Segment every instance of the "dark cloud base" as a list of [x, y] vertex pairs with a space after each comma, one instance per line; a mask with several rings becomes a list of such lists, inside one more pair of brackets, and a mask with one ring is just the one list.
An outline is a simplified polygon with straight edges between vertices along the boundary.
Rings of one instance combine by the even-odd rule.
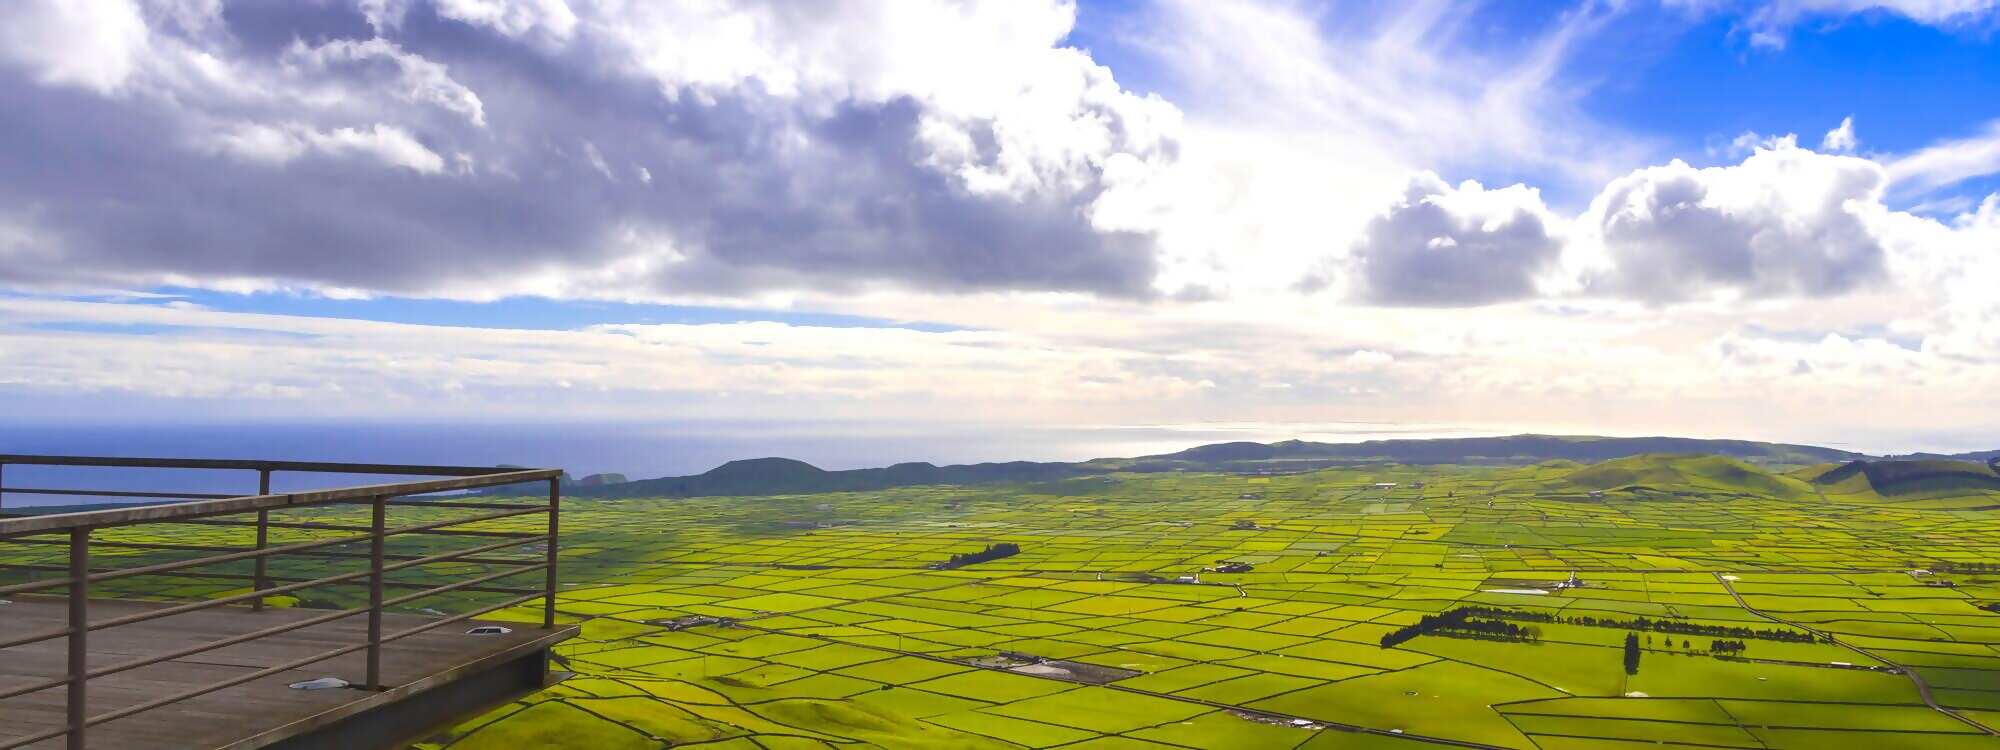
[[[448, 64], [451, 76], [479, 95], [489, 124], [485, 129], [414, 104], [287, 108], [278, 94], [253, 102], [136, 91], [116, 96], [37, 84], [25, 70], [0, 68], [0, 140], [0, 220], [28, 225], [40, 262], [0, 265], [0, 281], [16, 284], [117, 283], [243, 278], [420, 295], [443, 289], [505, 288], [516, 274], [550, 269], [589, 278], [626, 256], [666, 244], [681, 258], [632, 278], [597, 279], [626, 293], [738, 294], [770, 289], [837, 289], [881, 285], [948, 291], [1024, 289], [1146, 296], [1156, 268], [1149, 235], [1095, 232], [1085, 214], [1097, 189], [1020, 197], [975, 195], [924, 161], [916, 133], [922, 104], [908, 99], [842, 103], [830, 113], [815, 113], [746, 85], [721, 96], [669, 96], [656, 83], [602, 73], [587, 45], [551, 53], [417, 10], [396, 37], [405, 50]], [[297, 124], [323, 131], [393, 123], [446, 160], [445, 174], [426, 174], [349, 153], [306, 153], [281, 164], [235, 159], [202, 146], [226, 122]], [[306, 4], [255, 4], [228, 12], [230, 53], [249, 66], [268, 66], [294, 39], [316, 44], [369, 32], [352, 9]], [[588, 155], [595, 148], [608, 175]]]

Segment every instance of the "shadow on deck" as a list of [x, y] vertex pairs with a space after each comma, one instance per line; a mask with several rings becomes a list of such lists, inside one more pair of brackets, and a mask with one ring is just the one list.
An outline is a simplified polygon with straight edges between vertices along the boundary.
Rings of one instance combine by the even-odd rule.
[[[366, 655], [358, 652], [275, 673], [211, 693], [90, 727], [90, 745], [113, 748], [381, 748], [413, 740], [442, 724], [524, 696], [549, 685], [548, 649], [575, 634], [575, 626], [546, 630], [517, 623], [459, 621], [386, 644], [382, 653], [382, 692], [351, 688], [295, 690], [288, 684], [334, 676], [359, 686], [364, 680]], [[221, 682], [367, 639], [364, 619], [349, 617], [90, 680], [90, 709], [99, 714], [135, 706], [190, 686]], [[110, 630], [90, 640], [92, 661], [119, 662], [289, 624], [328, 613], [319, 610], [236, 608], [193, 612]], [[1, 701], [0, 742], [65, 727], [66, 706], [62, 690], [46, 690]], [[0, 691], [65, 677], [67, 646], [59, 639], [8, 649], [0, 663]], [[67, 617], [67, 601], [59, 597], [19, 599], [0, 606], [0, 640], [63, 627]], [[96, 600], [89, 605], [94, 617], [118, 617], [164, 608], [162, 604]], [[423, 626], [434, 618], [394, 614], [383, 617], [384, 627], [398, 631]], [[514, 632], [498, 635], [468, 635], [467, 630], [480, 625], [504, 625]], [[31, 748], [61, 748], [60, 737], [25, 746]]]
[[[555, 624], [561, 471], [552, 469], [0, 455], [0, 470], [10, 466], [255, 471], [259, 481], [256, 495], [4, 486], [0, 493], [90, 498], [159, 498], [191, 501], [0, 518], [0, 646], [0, 749], [359, 749], [396, 747], [549, 685], [550, 648], [579, 630]], [[451, 477], [278, 494], [271, 490], [273, 472]], [[539, 623], [485, 622], [479, 617], [536, 604]], [[534, 485], [528, 497], [467, 496], [465, 490]], [[310, 589], [317, 602], [366, 602], [346, 609], [287, 608]], [[325, 690], [291, 687], [323, 678], [336, 678]], [[430, 616], [405, 614], [422, 602]]]

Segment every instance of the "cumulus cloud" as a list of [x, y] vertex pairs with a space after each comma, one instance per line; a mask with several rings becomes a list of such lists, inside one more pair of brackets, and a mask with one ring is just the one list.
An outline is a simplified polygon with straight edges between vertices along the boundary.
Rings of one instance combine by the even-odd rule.
[[322, 8], [290, 4], [153, 3], [105, 3], [141, 21], [129, 40], [52, 2], [0, 6], [0, 27], [66, 33], [48, 45], [112, 44], [124, 53], [85, 71], [27, 47], [0, 71], [0, 134], [12, 144], [0, 157], [0, 204], [35, 214], [36, 240], [62, 262], [0, 271], [0, 281], [320, 288], [487, 298], [524, 293], [564, 296], [730, 296], [799, 289], [1051, 290], [1148, 297], [1158, 270], [1153, 228], [1097, 218], [1125, 184], [1174, 164], [1182, 122], [1172, 104], [1128, 92], [1085, 52], [1061, 45], [1076, 12], [1067, 2], [876, 3], [692, 2], [575, 5], [556, 0], [374, 0]]
[[[1978, 217], [1969, 213], [1952, 226], [1888, 207], [1883, 198], [1895, 166], [1848, 154], [1814, 152], [1798, 145], [1796, 136], [1746, 138], [1748, 154], [1737, 163], [1699, 169], [1681, 161], [1636, 170], [1608, 182], [1578, 216], [1553, 214], [1536, 190], [1522, 185], [1490, 190], [1471, 180], [1454, 187], [1427, 171], [1413, 178], [1400, 198], [1368, 222], [1352, 245], [1331, 255], [1301, 286], [1309, 290], [1344, 287], [1353, 301], [1388, 306], [1473, 306], [1533, 298], [1632, 300], [1650, 304], [1831, 298], [1889, 288], [1939, 288], [1974, 263]], [[1836, 142], [1851, 134], [1851, 120], [1828, 136]]]
[[1854, 130], [1853, 118], [1849, 116], [1843, 119], [1838, 127], [1826, 133], [1822, 138], [1821, 147], [1822, 152], [1837, 153], [1853, 152], [1858, 143]]
[[1913, 242], [1930, 251], [1929, 262], [1915, 267], [1909, 275], [1935, 289], [1942, 299], [1923, 324], [1926, 350], [1958, 360], [1992, 365], [2000, 364], [2000, 261], [2000, 194], [1987, 196], [1975, 209], [1959, 215], [1948, 227], [1920, 224], [1909, 231]]
[[26, 69], [36, 80], [47, 84], [81, 86], [107, 95], [118, 92], [141, 64], [140, 58], [147, 54], [150, 32], [139, 7], [128, 0], [21, 0], [11, 4], [0, 22], [0, 56]]
[[1837, 295], [1883, 281], [1886, 249], [1871, 220], [1887, 211], [1880, 203], [1886, 180], [1880, 164], [1857, 157], [1821, 154], [1797, 147], [1793, 139], [1782, 138], [1760, 148], [1738, 165], [1698, 169], [1678, 160], [1664, 166], [1644, 168], [1609, 183], [1579, 220], [1580, 238], [1570, 264], [1585, 268], [1584, 285], [1592, 291], [1656, 302], [1688, 300], [1721, 294], [1752, 298]]
[[[1077, 9], [1063, 0], [914, 3], [753, 1], [608, 4], [536, 0], [358, 0], [321, 6], [170, 0], [0, 4], [0, 34], [34, 30], [35, 44], [9, 45], [0, 73], [0, 138], [0, 217], [43, 262], [0, 266], [1, 283], [313, 288], [321, 293], [722, 299], [886, 288], [951, 293], [1013, 289], [1205, 301], [1305, 286], [1344, 290], [1344, 299], [1385, 306], [1477, 306], [1561, 293], [1666, 301], [1836, 296], [1869, 286], [1890, 264], [1883, 186], [1941, 184], [1991, 170], [1988, 138], [1939, 145], [1880, 166], [1857, 156], [1850, 118], [1809, 152], [1791, 140], [1748, 138], [1742, 163], [1699, 170], [1681, 162], [1629, 172], [1630, 150], [1579, 113], [1557, 74], [1578, 41], [1612, 23], [1618, 9], [1594, 4], [1551, 19], [1551, 31], [1520, 46], [1498, 80], [1462, 74], [1483, 66], [1447, 13], [1416, 5], [1329, 32], [1306, 10], [1272, 2], [1164, 3], [1146, 13], [1163, 31], [1142, 43], [1209, 98], [1269, 115], [1269, 130], [1227, 120], [1187, 123], [1174, 103], [1128, 91], [1109, 69], [1067, 41]], [[1459, 175], [1541, 169], [1598, 195], [1581, 217], [1553, 215], [1535, 188], [1452, 184], [1414, 167]], [[1481, 169], [1445, 170], [1471, 154], [1519, 154]], [[101, 49], [89, 67], [47, 50]]]
[[1374, 304], [1425, 306], [1474, 306], [1529, 297], [1537, 292], [1537, 278], [1552, 269], [1562, 249], [1561, 221], [1546, 208], [1537, 190], [1521, 185], [1489, 190], [1469, 179], [1454, 188], [1428, 172], [1413, 178], [1401, 199], [1369, 224], [1351, 252], [1354, 297]]

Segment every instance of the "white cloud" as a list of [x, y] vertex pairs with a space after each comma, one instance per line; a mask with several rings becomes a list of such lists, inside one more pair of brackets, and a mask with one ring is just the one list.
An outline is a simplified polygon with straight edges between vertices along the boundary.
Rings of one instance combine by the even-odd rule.
[[1857, 145], [1852, 115], [1843, 119], [1838, 127], [1826, 133], [1822, 139], [1821, 146], [1821, 151], [1831, 153], [1845, 153], [1852, 152]]
[[1924, 220], [1912, 220], [1903, 229], [1908, 249], [1904, 255], [1915, 256], [1904, 274], [1936, 303], [1916, 325], [1918, 332], [1925, 335], [1925, 350], [1956, 359], [2000, 367], [2000, 194], [1990, 195], [1973, 210], [1958, 216], [1948, 227]]
[[282, 54], [281, 63], [297, 74], [314, 75], [342, 66], [362, 67], [372, 62], [384, 62], [395, 71], [390, 80], [394, 93], [404, 101], [435, 106], [459, 115], [475, 126], [486, 127], [484, 105], [475, 92], [452, 78], [445, 66], [404, 50], [394, 42], [380, 38], [364, 40], [336, 40], [313, 46], [297, 40]]
[[[1991, 22], [2000, 6], [2000, 0], [1769, 0], [1750, 3], [1750, 9], [1740, 24], [1755, 45], [1775, 49], [1784, 48], [1792, 30], [1801, 24], [1817, 18], [1839, 19], [1847, 16], [1872, 13], [1891, 14], [1919, 23], [1951, 29]], [[1742, 5], [1728, 0], [1673, 0], [1672, 4], [1705, 10]]]
[[954, 3], [834, 3], [803, 5], [779, 1], [756, 0], [734, 3], [674, 2], [584, 7], [580, 12], [580, 35], [603, 51], [604, 63], [656, 82], [667, 96], [709, 99], [748, 87], [798, 101], [809, 112], [827, 112], [844, 102], [887, 103], [906, 96], [924, 105], [919, 130], [925, 165], [954, 176], [972, 193], [1017, 199], [1093, 192], [1107, 163], [1115, 157], [1156, 165], [1169, 161], [1181, 126], [1178, 110], [1160, 99], [1135, 95], [1121, 88], [1110, 71], [1081, 50], [1060, 46], [1075, 21], [1075, 7], [1065, 0], [978, 0]]
[[1562, 249], [1562, 221], [1548, 210], [1537, 191], [1522, 184], [1489, 190], [1470, 179], [1453, 188], [1430, 172], [1413, 177], [1402, 198], [1369, 224], [1352, 250], [1351, 293], [1361, 301], [1386, 305], [1475, 306], [1536, 296], [1539, 279], [1555, 268]]
[[[731, 295], [827, 284], [1061, 289], [1134, 296], [1153, 294], [1155, 226], [1122, 220], [1114, 208], [1177, 160], [1181, 114], [1165, 101], [1128, 92], [1084, 51], [1062, 46], [1076, 12], [1065, 0], [803, 4], [762, 0], [590, 3], [436, 0], [429, 10], [472, 29], [405, 24], [413, 2], [381, 0], [351, 6], [383, 38], [359, 39], [329, 19], [340, 12], [277, 4], [259, 14], [225, 18], [215, 2], [155, 0], [139, 29], [149, 35], [114, 76], [46, 79], [44, 86], [116, 86], [118, 107], [41, 94], [20, 128], [53, 140], [65, 107], [94, 108], [91, 123], [142, 122], [132, 137], [107, 135], [106, 162], [145, 161], [161, 182], [213, 181], [250, 189], [178, 150], [267, 166], [340, 158], [457, 178], [420, 197], [393, 195], [366, 170], [319, 170], [310, 185], [256, 194], [264, 208], [229, 237], [203, 237], [206, 209], [150, 199], [124, 217], [147, 227], [120, 231], [65, 211], [84, 231], [55, 232], [71, 262], [58, 265], [95, 282], [229, 284], [369, 288], [388, 278], [420, 280], [421, 287], [377, 290], [429, 294], [472, 287], [487, 295], [521, 292], [516, 279], [566, 273], [578, 282], [607, 267], [648, 267], [654, 277], [622, 280], [620, 288], [653, 295], [684, 287]], [[422, 234], [431, 251], [376, 266], [288, 262], [267, 233], [305, 233], [332, 243], [341, 234]], [[203, 258], [93, 239], [132, 232], [216, 250]], [[4, 187], [73, 206], [108, 202], [62, 196], [78, 184], [51, 177]], [[651, 264], [664, 254], [621, 241], [635, 234], [674, 247], [672, 268]], [[497, 227], [488, 207], [512, 202], [511, 228]], [[414, 267], [458, 254], [449, 271], [443, 275]], [[0, 22], [33, 17], [0, 4]]]
[[107, 94], [120, 92], [147, 56], [151, 33], [139, 6], [130, 0], [11, 0], [7, 9], [0, 11], [0, 57], [29, 68], [40, 81], [53, 85], [79, 86]]
[[[35, 29], [76, 49], [104, 49], [88, 60], [54, 57], [40, 35], [5, 54], [8, 93], [39, 99], [11, 114], [24, 137], [131, 147], [98, 163], [31, 164], [49, 177], [0, 185], [0, 268], [10, 283], [171, 284], [354, 297], [394, 293], [488, 300], [513, 294], [731, 305], [960, 325], [969, 331], [723, 324], [713, 326], [605, 326], [579, 331], [479, 330], [0, 299], [0, 382], [13, 390], [238, 396], [362, 413], [480, 413], [524, 393], [578, 400], [579, 413], [622, 416], [656, 403], [697, 403], [734, 416], [959, 412], [1432, 419], [1475, 411], [1502, 420], [1622, 414], [1669, 430], [1676, 419], [1713, 433], [1729, 426], [1679, 407], [1704, 403], [1744, 421], [1867, 418], [1872, 400], [1826, 408], [1827, 395], [1899, 390], [1897, 419], [1921, 420], [1993, 391], [2000, 357], [2000, 199], [1931, 202], [1931, 213], [1969, 212], [1955, 221], [1888, 210], [1883, 189], [1922, 191], [2000, 168], [1999, 136], [1944, 143], [1894, 160], [1859, 155], [1851, 117], [1818, 142], [1747, 135], [1726, 165], [1699, 169], [1607, 128], [1576, 105], [1592, 83], [1565, 74], [1580, 44], [1618, 18], [1622, 5], [1586, 3], [1524, 41], [1497, 40], [1447, 3], [1163, 2], [1134, 11], [1124, 52], [1156, 66], [1145, 72], [1177, 101], [1134, 93], [1102, 60], [1068, 42], [1076, 9], [1058, 0], [966, 0], [963, 3], [443, 1], [432, 6], [447, 23], [410, 23], [406, 0], [355, 0], [379, 39], [317, 33], [322, 7], [271, 5], [262, 21], [289, 33], [232, 29], [214, 2], [0, 6], [0, 35]], [[38, 329], [37, 321], [134, 322], [188, 330], [164, 335], [101, 335]], [[137, 8], [142, 25], [77, 21], [81, 13]], [[1536, 175], [1530, 183], [1490, 188], [1464, 175]], [[1297, 294], [1297, 281], [1317, 271], [1327, 294]]]
[[1890, 160], [1887, 165], [1888, 175], [1899, 191], [1925, 192], [1945, 187], [1973, 178], [2000, 172], [2000, 119], [1987, 124], [1983, 133], [1966, 138], [1947, 140]]
[[[568, 40], [574, 33], [579, 22], [577, 15], [564, 0], [434, 0], [437, 13], [442, 17], [485, 26], [510, 36], [519, 36], [533, 32], [541, 32], [559, 40]], [[372, 6], [377, 18], [388, 17], [400, 18], [400, 13], [387, 8], [404, 4], [408, 0], [364, 0], [364, 5]]]
[[1351, 247], [1375, 218], [1399, 200], [1412, 174], [1536, 174], [1546, 189], [1584, 195], [1643, 159], [1644, 144], [1596, 124], [1575, 105], [1590, 84], [1567, 80], [1562, 70], [1578, 47], [1620, 17], [1616, 7], [1592, 2], [1550, 17], [1547, 31], [1494, 48], [1445, 3], [1323, 5], [1270, 0], [1172, 1], [1145, 5], [1118, 19], [1116, 41], [1168, 82], [1189, 123], [1177, 141], [1178, 159], [1160, 168], [1132, 170], [1096, 203], [1098, 222], [1153, 230], [1162, 260], [1156, 288], [1195, 295], [1246, 296], [1287, 292], [1307, 275], [1326, 288], [1344, 288]]
[[[764, 322], [701, 324], [615, 324], [564, 332], [442, 327], [230, 313], [160, 306], [0, 299], [0, 349], [37, 352], [33, 357], [0, 357], [0, 384], [15, 392], [118, 393], [174, 398], [245, 398], [259, 400], [316, 400], [336, 413], [348, 409], [457, 414], [484, 400], [527, 389], [576, 391], [584, 413], [606, 417], [661, 398], [714, 399], [724, 394], [760, 400], [780, 415], [788, 402], [850, 403], [915, 413], [933, 403], [990, 404], [1014, 402], [1091, 404], [1137, 398], [1178, 399], [1203, 389], [1200, 377], [1154, 371], [1122, 350], [997, 331], [920, 331], [897, 328], [827, 327]], [[83, 336], [36, 330], [32, 323], [51, 320], [105, 326], [105, 334]], [[143, 332], [117, 333], [122, 326]]]
[[420, 143], [407, 132], [397, 127], [379, 124], [365, 128], [341, 128], [321, 130], [297, 123], [278, 124], [245, 123], [219, 134], [206, 146], [220, 153], [247, 160], [272, 165], [280, 165], [310, 154], [338, 156], [359, 155], [373, 158], [386, 165], [407, 168], [423, 174], [438, 174], [444, 170], [444, 159]]
[[1345, 360], [1350, 365], [1362, 368], [1378, 368], [1390, 365], [1395, 362], [1395, 357], [1390, 354], [1372, 350], [1362, 349], [1351, 353]]
[[[1460, 420], [1475, 411], [1498, 428], [1546, 425], [1585, 432], [1616, 429], [1800, 438], [1821, 430], [1922, 428], [1946, 418], [1969, 429], [1998, 425], [1974, 404], [1991, 403], [2000, 368], [1846, 328], [1864, 319], [1817, 301], [1797, 313], [1766, 313], [1765, 322], [1795, 330], [1746, 329], [1740, 315], [1717, 309], [1684, 309], [1673, 314], [1617, 305], [1558, 312], [1523, 304], [1495, 306], [1476, 314], [1434, 309], [1329, 308], [1274, 298], [1249, 306], [1162, 309], [1111, 303], [1027, 304], [1017, 296], [878, 298], [884, 312], [904, 306], [956, 321], [992, 323], [983, 329], [938, 332], [755, 323], [599, 326], [571, 331], [456, 328], [17, 298], [0, 302], [0, 387], [13, 394], [90, 395], [108, 404], [142, 396], [215, 406], [217, 413], [496, 419], [545, 416], [630, 419], [665, 413], [733, 418], [934, 419], [943, 403], [959, 418], [1042, 420], [1369, 420], [1404, 423]], [[89, 323], [104, 333], [79, 334], [36, 325], [42, 322]]]
[[1880, 202], [1886, 181], [1880, 165], [1858, 157], [1819, 154], [1799, 147], [1786, 137], [1758, 149], [1739, 165], [1698, 169], [1679, 161], [1639, 170], [1609, 183], [1579, 220], [1579, 239], [1568, 262], [1584, 274], [1584, 285], [1592, 291], [1659, 302], [1706, 298], [1716, 295], [1756, 298], [1833, 295], [1884, 282], [1885, 249], [1870, 220], [1888, 211]]
[[1183, 106], [1236, 127], [1275, 133], [1310, 132], [1323, 140], [1348, 144], [1345, 151], [1390, 159], [1406, 168], [1453, 169], [1473, 166], [1535, 169], [1555, 179], [1599, 183], [1642, 154], [1643, 147], [1627, 136], [1596, 124], [1576, 104], [1590, 86], [1564, 78], [1564, 67], [1579, 47], [1620, 17], [1620, 5], [1589, 2], [1550, 16], [1545, 32], [1527, 35], [1499, 49], [1473, 42], [1480, 30], [1467, 22], [1465, 11], [1441, 2], [1324, 6], [1274, 0], [1172, 0], [1160, 4], [1133, 35], [1133, 45], [1177, 81]]
[[609, 165], [594, 143], [587, 140], [583, 142], [584, 153], [587, 163], [607, 180], [616, 181], [617, 177], [613, 174]]

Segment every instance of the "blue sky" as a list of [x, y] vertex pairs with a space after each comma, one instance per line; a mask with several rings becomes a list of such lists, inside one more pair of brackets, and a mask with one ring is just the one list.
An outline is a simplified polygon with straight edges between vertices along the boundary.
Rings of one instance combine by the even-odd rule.
[[[1870, 147], [1891, 152], [1914, 150], [1941, 139], [1970, 136], [1978, 126], [2000, 115], [2000, 60], [1989, 33], [1944, 30], [1889, 15], [1845, 20], [1796, 32], [1781, 51], [1748, 46], [1728, 17], [1715, 17], [1657, 41], [1657, 57], [1624, 69], [1585, 101], [1587, 110], [1628, 130], [1669, 138], [1676, 150], [1693, 153], [1713, 139], [1725, 139], [1746, 131], [1765, 133], [1818, 133], [1852, 115], [1865, 130]], [[1604, 50], [1603, 64], [1616, 65], [1623, 51]]]
[[774, 0], [625, 4], [548, 0], [186, 4], [164, 0], [23, 0], [0, 14], [0, 373], [0, 405], [101, 418], [463, 420], [675, 417], [1071, 425], [1362, 421], [1837, 440], [1858, 424], [1896, 435], [1999, 433], [2000, 358], [2000, 2], [1864, 0], [1363, 3], [1337, 0], [984, 0], [791, 4]]

